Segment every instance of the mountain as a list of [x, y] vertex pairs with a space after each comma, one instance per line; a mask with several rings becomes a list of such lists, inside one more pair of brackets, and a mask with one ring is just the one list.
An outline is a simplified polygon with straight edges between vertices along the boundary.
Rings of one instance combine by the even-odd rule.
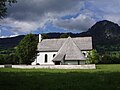
[[93, 42], [94, 48], [99, 50], [100, 52], [100, 50], [103, 51], [103, 50], [107, 51], [111, 51], [116, 50], [120, 51], [120, 26], [117, 24], [110, 21], [104, 20], [99, 22], [98, 22], [90, 28], [87, 32], [81, 33], [82, 35], [87, 36], [92, 36], [93, 38]]
[[[77, 37], [92, 36], [93, 40], [93, 46], [95, 50], [96, 48], [99, 52], [110, 51], [120, 51], [120, 26], [117, 24], [110, 21], [105, 20], [101, 21], [100, 21], [95, 24], [85, 32], [75, 34], [71, 33], [66, 33], [72, 37]], [[20, 36], [9, 38], [0, 38], [0, 48], [5, 48], [7, 49], [15, 47], [20, 41], [24, 36], [25, 35], [20, 35]], [[62, 33], [48, 33], [46, 34], [50, 37], [48, 38], [59, 38], [61, 34], [64, 34]]]

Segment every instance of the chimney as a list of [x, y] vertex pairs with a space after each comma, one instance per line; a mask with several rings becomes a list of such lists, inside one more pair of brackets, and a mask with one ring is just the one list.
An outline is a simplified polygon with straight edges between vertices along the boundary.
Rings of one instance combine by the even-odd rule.
[[39, 42], [43, 41], [42, 40], [42, 37], [40, 33], [39, 35]]

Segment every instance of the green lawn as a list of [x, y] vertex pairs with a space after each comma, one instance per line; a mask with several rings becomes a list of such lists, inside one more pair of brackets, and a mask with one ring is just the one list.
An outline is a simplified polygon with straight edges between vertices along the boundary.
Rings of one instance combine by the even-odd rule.
[[120, 64], [115, 64], [113, 65], [97, 65], [97, 69], [95, 70], [66, 70], [48, 69], [14, 69], [0, 68], [0, 90], [120, 90]]

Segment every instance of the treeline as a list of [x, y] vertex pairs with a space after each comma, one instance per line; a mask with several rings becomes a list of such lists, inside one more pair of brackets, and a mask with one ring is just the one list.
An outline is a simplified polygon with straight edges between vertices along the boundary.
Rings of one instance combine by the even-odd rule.
[[120, 51], [106, 51], [104, 54], [100, 55], [99, 62], [101, 64], [120, 64]]
[[17, 55], [15, 54], [0, 54], [0, 64], [2, 65], [7, 64], [11, 64], [15, 65], [19, 64], [19, 59]]
[[88, 54], [88, 60], [90, 63], [103, 64], [120, 64], [120, 51], [107, 51], [103, 54], [98, 53], [96, 50], [92, 50], [90, 54], [89, 56]]

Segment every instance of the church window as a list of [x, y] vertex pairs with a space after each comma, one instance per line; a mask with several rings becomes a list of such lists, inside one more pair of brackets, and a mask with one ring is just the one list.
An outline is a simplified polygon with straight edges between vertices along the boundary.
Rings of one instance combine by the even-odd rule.
[[48, 56], [49, 55], [45, 54], [45, 63], [47, 63]]

